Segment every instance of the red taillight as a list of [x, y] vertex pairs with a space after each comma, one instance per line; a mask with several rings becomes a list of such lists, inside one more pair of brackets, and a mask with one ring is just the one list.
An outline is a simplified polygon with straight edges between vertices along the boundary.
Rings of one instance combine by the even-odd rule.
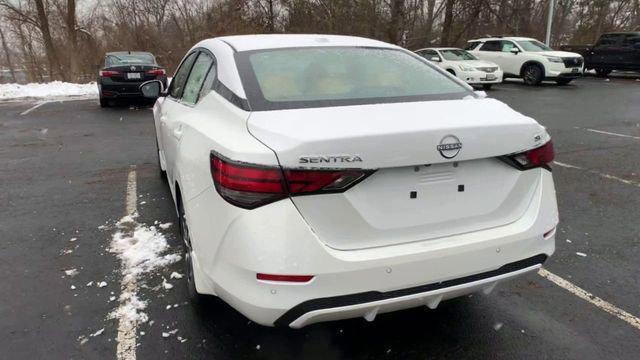
[[554, 150], [552, 141], [551, 140], [542, 146], [520, 153], [508, 156], [514, 165], [523, 170], [544, 166], [552, 162], [554, 158]]
[[153, 70], [149, 70], [145, 73], [152, 75], [165, 75], [166, 73], [164, 69], [151, 69]]
[[312, 275], [287, 275], [267, 274], [259, 273], [255, 276], [258, 280], [267, 281], [290, 282], [301, 283], [305, 283], [310, 281], [315, 277]]
[[120, 75], [120, 72], [112, 70], [102, 70], [99, 72], [99, 76], [102, 77], [109, 77], [113, 76]]
[[230, 161], [222, 158], [212, 153], [210, 161], [213, 180], [219, 194], [228, 202], [242, 208], [251, 209], [291, 196], [325, 193], [343, 192], [373, 172], [365, 170], [283, 170], [277, 166], [263, 166]]

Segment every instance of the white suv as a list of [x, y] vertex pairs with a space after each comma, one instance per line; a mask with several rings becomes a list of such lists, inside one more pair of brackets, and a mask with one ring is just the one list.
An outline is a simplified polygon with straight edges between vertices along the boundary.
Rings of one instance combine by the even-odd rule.
[[560, 51], [555, 51], [537, 40], [523, 37], [494, 37], [473, 40], [469, 41], [466, 50], [480, 59], [495, 62], [504, 72], [504, 78], [514, 77], [523, 79], [527, 85], [536, 85], [545, 80], [553, 80], [560, 85], [564, 85], [582, 75], [584, 60], [582, 56], [576, 53]]

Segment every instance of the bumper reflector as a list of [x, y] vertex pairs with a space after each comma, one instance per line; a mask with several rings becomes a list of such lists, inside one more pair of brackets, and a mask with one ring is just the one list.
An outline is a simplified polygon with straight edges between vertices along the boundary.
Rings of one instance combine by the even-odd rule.
[[311, 281], [315, 277], [312, 275], [287, 275], [269, 274], [257, 273], [256, 277], [258, 280], [269, 281], [285, 282], [304, 283]]

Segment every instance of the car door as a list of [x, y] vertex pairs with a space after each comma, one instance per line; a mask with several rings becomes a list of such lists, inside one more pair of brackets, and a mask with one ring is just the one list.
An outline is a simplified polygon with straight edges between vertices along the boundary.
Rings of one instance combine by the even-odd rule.
[[626, 34], [623, 40], [622, 47], [623, 55], [622, 53], [624, 65], [623, 68], [629, 70], [636, 70], [640, 69], [640, 34]]
[[594, 47], [593, 61], [594, 67], [611, 68], [616, 68], [622, 64], [622, 49], [621, 45], [623, 36], [622, 34], [603, 34]]
[[499, 59], [499, 57], [501, 54], [502, 45], [500, 40], [490, 40], [483, 43], [478, 50], [471, 52], [475, 55], [480, 59], [489, 61], [493, 62], [497, 64], [504, 69], [502, 64]]
[[159, 123], [160, 127], [159, 136], [160, 147], [165, 163], [165, 168], [170, 184], [174, 183], [175, 152], [177, 147], [178, 138], [176, 135], [179, 133], [180, 103], [189, 74], [199, 52], [195, 51], [187, 55], [182, 62], [175, 74], [171, 82], [166, 99], [161, 105]]
[[[507, 40], [500, 40], [500, 51], [497, 55], [497, 59], [496, 63], [501, 67], [504, 72], [509, 74], [520, 75], [520, 70], [526, 59], [522, 52], [522, 49], [517, 46], [513, 41]], [[515, 48], [519, 50], [516, 54], [511, 50]]]

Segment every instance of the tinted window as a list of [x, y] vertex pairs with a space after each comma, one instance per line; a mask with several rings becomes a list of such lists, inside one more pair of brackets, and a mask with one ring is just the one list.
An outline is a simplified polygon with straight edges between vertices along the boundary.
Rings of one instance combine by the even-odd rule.
[[399, 50], [375, 48], [337, 47], [321, 48], [302, 48], [248, 51], [237, 54], [238, 66], [252, 108], [257, 110], [308, 107], [364, 104], [385, 102], [416, 101], [438, 98], [460, 98], [472, 94], [461, 85], [445, 76], [431, 66], [411, 55]]
[[612, 46], [617, 44], [622, 35], [614, 34], [606, 34], [601, 36], [597, 44], [597, 46]]
[[481, 46], [480, 51], [493, 51], [497, 52], [502, 51], [502, 41], [487, 41]]
[[471, 41], [473, 42], [468, 42], [466, 47], [464, 49], [469, 51], [474, 49], [481, 43], [477, 41]]
[[182, 97], [182, 101], [187, 103], [194, 104], [196, 103], [199, 97], [200, 91], [210, 68], [213, 62], [213, 57], [207, 53], [201, 52], [194, 63], [187, 81], [184, 87], [184, 91]]
[[206, 77], [200, 93], [199, 98], [200, 99], [207, 95], [213, 88], [214, 83], [217, 77], [217, 69], [216, 65], [215, 60], [214, 61], [211, 65], [209, 72]]
[[176, 98], [181, 98], [183, 90], [189, 73], [198, 52], [193, 53], [189, 54], [187, 58], [183, 62], [180, 67], [176, 72], [171, 82], [169, 92], [171, 97]]
[[543, 43], [539, 41], [535, 40], [525, 40], [523, 41], [517, 41], [517, 42], [524, 51], [531, 52], [551, 51], [554, 49], [552, 49]]
[[428, 60], [432, 60], [430, 59], [437, 56], [439, 60], [441, 58], [435, 50], [422, 50], [419, 54]]
[[441, 50], [441, 53], [443, 57], [447, 60], [453, 61], [468, 60], [477, 60], [474, 56], [466, 51], [457, 49], [453, 49], [451, 50]]
[[108, 54], [105, 59], [105, 64], [107, 67], [129, 65], [156, 65], [156, 61], [153, 55], [149, 53], [116, 53], [112, 54]]
[[640, 45], [640, 35], [630, 34], [632, 35], [625, 35], [625, 37], [622, 45], [626, 47], [632, 47]]

